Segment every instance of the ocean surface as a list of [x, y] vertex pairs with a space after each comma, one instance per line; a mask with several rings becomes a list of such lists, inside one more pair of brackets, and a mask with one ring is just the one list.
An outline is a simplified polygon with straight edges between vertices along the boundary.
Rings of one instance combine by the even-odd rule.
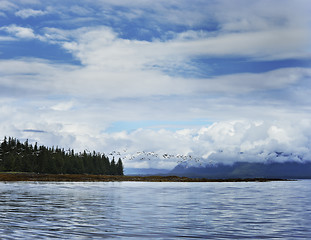
[[119, 182], [85, 183], [36, 182], [34, 183], [24, 182], [5, 183], [0, 181], [0, 239], [149, 239], [311, 239], [311, 180], [302, 180], [301, 181], [256, 183], [252, 182], [224, 183], [183, 183]]

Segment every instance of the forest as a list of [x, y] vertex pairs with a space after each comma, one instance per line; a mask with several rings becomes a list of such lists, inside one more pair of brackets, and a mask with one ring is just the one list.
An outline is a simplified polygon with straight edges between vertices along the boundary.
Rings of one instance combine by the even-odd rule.
[[77, 153], [72, 149], [65, 150], [57, 147], [53, 147], [49, 148], [45, 146], [38, 146], [36, 142], [34, 145], [28, 143], [28, 139], [23, 143], [18, 140], [18, 139], [10, 137], [4, 137], [4, 138], [0, 146], [0, 172], [24, 172], [41, 173], [64, 174], [85, 174], [108, 175], [123, 175], [123, 164], [120, 158], [116, 161], [113, 157], [111, 160], [104, 154], [98, 153], [94, 151], [92, 153], [84, 151], [83, 153]]

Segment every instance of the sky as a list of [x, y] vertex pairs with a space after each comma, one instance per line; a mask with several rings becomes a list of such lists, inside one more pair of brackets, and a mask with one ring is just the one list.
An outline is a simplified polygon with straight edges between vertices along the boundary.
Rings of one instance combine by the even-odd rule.
[[98, 151], [110, 156], [122, 157], [125, 168], [171, 168], [182, 162], [190, 165], [214, 163], [231, 163], [237, 161], [311, 161], [311, 4], [309, 0], [177, 0], [97, 0], [49, 0], [0, 0], [0, 136], [10, 136], [42, 145], [53, 146], [80, 151]]

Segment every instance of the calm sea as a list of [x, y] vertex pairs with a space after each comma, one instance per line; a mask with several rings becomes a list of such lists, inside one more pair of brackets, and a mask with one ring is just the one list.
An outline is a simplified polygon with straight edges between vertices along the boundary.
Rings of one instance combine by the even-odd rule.
[[254, 182], [226, 183], [163, 183], [135, 182], [81, 183], [46, 183], [42, 182], [34, 183], [24, 182], [6, 183], [0, 182], [0, 239], [51, 239], [55, 238], [64, 239], [311, 239], [311, 181], [307, 180], [303, 181], [258, 183]]

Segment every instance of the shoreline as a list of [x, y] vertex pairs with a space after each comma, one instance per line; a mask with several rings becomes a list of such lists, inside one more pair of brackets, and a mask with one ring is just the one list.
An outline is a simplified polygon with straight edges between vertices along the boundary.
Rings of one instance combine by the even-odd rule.
[[287, 179], [265, 178], [239, 178], [217, 179], [197, 178], [193, 178], [173, 176], [129, 176], [107, 175], [102, 175], [80, 174], [48, 174], [26, 173], [11, 173], [0, 173], [0, 182], [16, 182], [20, 181], [41, 182], [39, 181], [46, 182], [118, 182], [125, 181], [148, 182], [259, 182], [282, 181], [293, 181]]

